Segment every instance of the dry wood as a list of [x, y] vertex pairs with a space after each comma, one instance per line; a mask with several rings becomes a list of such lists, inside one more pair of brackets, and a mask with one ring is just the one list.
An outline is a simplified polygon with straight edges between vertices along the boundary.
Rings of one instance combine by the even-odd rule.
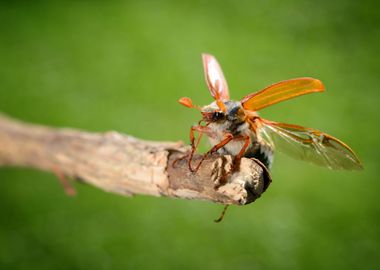
[[[173, 161], [182, 156], [190, 149], [181, 142], [154, 142], [142, 140], [115, 132], [93, 133], [70, 129], [59, 129], [25, 123], [0, 115], [0, 166], [15, 166], [30, 167], [55, 172], [61, 179], [65, 175], [97, 187], [103, 190], [124, 195], [142, 194], [146, 195], [208, 200], [224, 204], [233, 204], [242, 205], [252, 202], [262, 194], [270, 183], [270, 178], [265, 168], [254, 160], [243, 158], [235, 173], [226, 175], [232, 164], [231, 157], [215, 155], [208, 157], [196, 173], [191, 173], [188, 168], [186, 160], [180, 160], [173, 166]], [[200, 156], [196, 154], [194, 161], [199, 160]]]

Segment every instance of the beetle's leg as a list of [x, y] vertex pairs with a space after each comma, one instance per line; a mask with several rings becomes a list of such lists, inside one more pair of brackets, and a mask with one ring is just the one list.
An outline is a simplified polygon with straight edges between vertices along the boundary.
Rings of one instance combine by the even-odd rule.
[[[237, 140], [237, 141], [241, 140], [245, 140], [245, 141], [241, 149], [234, 159], [231, 168], [223, 175], [225, 176], [220, 179], [218, 184], [216, 184], [214, 188], [217, 189], [221, 186], [227, 183], [227, 176], [233, 172], [239, 165], [240, 161], [247, 149], [250, 143], [250, 137], [248, 136], [239, 135], [241, 136], [236, 136], [231, 139], [233, 140]], [[222, 217], [224, 214], [220, 217], [222, 218], [224, 217]]]
[[222, 221], [229, 206], [230, 205], [225, 205], [225, 206], [221, 214], [218, 219], [214, 220], [214, 222], [218, 223]]
[[217, 144], [212, 147], [209, 151], [205, 153], [195, 169], [194, 172], [198, 170], [200, 167], [202, 163], [208, 155], [214, 153], [224, 146], [232, 140], [234, 139], [233, 135], [229, 133], [226, 133], [225, 136], [225, 138]]
[[236, 140], [245, 140], [245, 141], [241, 149], [238, 154], [235, 158], [232, 170], [230, 171], [232, 171], [239, 165], [240, 161], [249, 145], [251, 140], [250, 138], [251, 137], [247, 135], [245, 136], [238, 136], [233, 139]]
[[[189, 170], [192, 172], [196, 172], [199, 168], [200, 164], [199, 163], [195, 170], [191, 167], [191, 162], [194, 154], [199, 144], [203, 133], [206, 133], [208, 137], [209, 136], [213, 136], [211, 131], [207, 126], [195, 125], [197, 126], [192, 126], [190, 130], [190, 134], [191, 150], [188, 161]], [[199, 135], [195, 144], [195, 141], [194, 131], [198, 131]], [[202, 159], [200, 163], [204, 160], [204, 158], [207, 153], [202, 157]]]
[[[191, 149], [190, 154], [185, 154], [184, 156], [180, 157], [173, 161], [172, 166], [175, 166], [176, 162], [185, 158], [188, 158], [188, 166], [190, 171], [194, 172], [193, 168], [191, 166], [191, 162], [194, 154], [199, 144], [203, 134], [206, 133], [207, 136], [213, 136], [211, 131], [207, 126], [201, 126], [200, 124], [193, 126], [190, 129], [190, 141]], [[196, 140], [195, 139], [195, 131], [197, 131], [199, 135], [198, 136]]]

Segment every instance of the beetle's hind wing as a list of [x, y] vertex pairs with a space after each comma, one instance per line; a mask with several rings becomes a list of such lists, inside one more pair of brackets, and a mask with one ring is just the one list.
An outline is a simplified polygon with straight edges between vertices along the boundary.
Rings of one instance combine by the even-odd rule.
[[300, 126], [259, 119], [260, 123], [258, 130], [257, 128], [258, 139], [263, 141], [278, 150], [294, 158], [311, 162], [317, 165], [339, 170], [359, 170], [363, 169], [361, 162], [351, 148], [341, 141], [327, 134], [311, 128], [307, 128]]

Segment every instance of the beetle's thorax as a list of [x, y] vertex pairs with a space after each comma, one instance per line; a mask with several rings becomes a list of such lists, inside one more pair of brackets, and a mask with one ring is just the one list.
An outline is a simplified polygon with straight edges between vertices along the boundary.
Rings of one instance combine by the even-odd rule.
[[244, 111], [240, 103], [241, 102], [233, 101], [225, 101], [227, 102], [223, 102], [225, 109], [223, 112], [218, 106], [216, 102], [214, 102], [210, 104], [203, 107], [201, 111], [203, 118], [203, 120], [209, 123], [217, 122], [222, 123], [227, 121], [232, 122], [240, 122], [244, 121], [245, 117]]
[[[208, 135], [210, 141], [213, 146], [223, 140], [227, 134], [231, 134], [234, 136], [251, 136], [252, 132], [250, 131], [249, 124], [246, 120], [245, 114], [240, 102], [232, 101], [224, 102], [225, 108], [225, 112], [221, 111], [215, 102], [203, 107], [201, 111], [204, 120], [207, 124], [207, 126], [211, 132]], [[224, 147], [225, 149], [232, 148], [227, 151], [234, 155], [238, 153], [242, 146], [243, 141], [233, 141], [228, 144]]]
[[[224, 101], [225, 112], [222, 111], [215, 102], [203, 107], [201, 111], [203, 118], [210, 132], [207, 135], [212, 145], [216, 145], [224, 139], [228, 133], [231, 134], [235, 137], [243, 137], [250, 136], [250, 143], [245, 152], [244, 156], [249, 157], [255, 157], [260, 159], [268, 166], [270, 166], [272, 159], [272, 149], [270, 149], [266, 146], [258, 142], [257, 136], [250, 127], [250, 122], [254, 117], [259, 115], [256, 112], [244, 110], [240, 102], [234, 101]], [[244, 140], [233, 140], [217, 151], [222, 154], [229, 154], [235, 156], [240, 152], [244, 144]], [[262, 159], [259, 155], [263, 155]]]

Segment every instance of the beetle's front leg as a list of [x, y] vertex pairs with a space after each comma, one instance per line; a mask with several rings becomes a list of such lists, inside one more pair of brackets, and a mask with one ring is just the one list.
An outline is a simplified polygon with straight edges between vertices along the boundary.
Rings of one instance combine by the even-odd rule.
[[[209, 127], [205, 126], [201, 126], [200, 123], [197, 125], [195, 125], [190, 128], [190, 132], [189, 137], [190, 135], [190, 140], [191, 150], [189, 154], [185, 154], [184, 156], [180, 157], [173, 161], [172, 166], [176, 166], [175, 165], [179, 160], [183, 160], [184, 158], [188, 158], [188, 165], [190, 172], [194, 172], [198, 169], [194, 170], [191, 166], [191, 163], [195, 152], [199, 144], [203, 134], [205, 134], [210, 137], [213, 137], [214, 135], [212, 131]], [[197, 138], [195, 138], [195, 134], [196, 130], [199, 134]]]
[[[192, 159], [197, 147], [198, 147], [200, 140], [203, 134], [205, 134], [210, 137], [214, 136], [210, 128], [206, 126], [196, 125], [194, 126], [192, 126], [190, 130], [190, 136], [191, 150], [188, 161], [189, 170], [192, 172], [195, 172], [199, 169], [200, 165], [203, 161], [207, 153], [203, 156], [201, 161], [197, 166], [195, 170], [191, 167], [191, 163]], [[194, 133], [196, 130], [199, 134], [199, 135], [196, 142], [195, 141], [195, 137]]]

